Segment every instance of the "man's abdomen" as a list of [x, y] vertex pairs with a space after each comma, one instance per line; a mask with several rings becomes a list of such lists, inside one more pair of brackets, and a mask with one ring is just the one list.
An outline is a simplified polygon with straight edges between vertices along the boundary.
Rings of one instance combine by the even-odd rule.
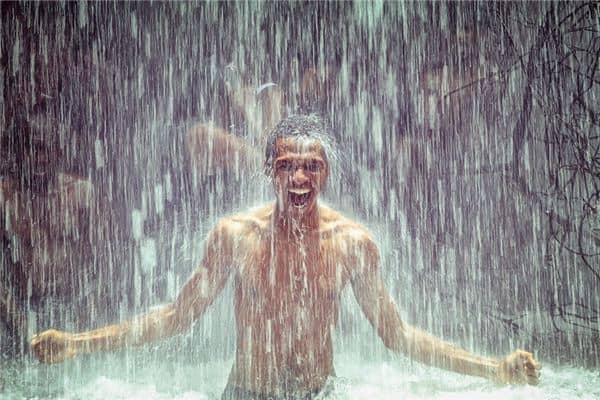
[[331, 337], [328, 329], [311, 329], [298, 336], [291, 327], [278, 324], [268, 320], [261, 323], [247, 324], [238, 330], [236, 361], [229, 381], [237, 387], [257, 393], [279, 394], [297, 392], [311, 392], [315, 390], [319, 390], [333, 373]]

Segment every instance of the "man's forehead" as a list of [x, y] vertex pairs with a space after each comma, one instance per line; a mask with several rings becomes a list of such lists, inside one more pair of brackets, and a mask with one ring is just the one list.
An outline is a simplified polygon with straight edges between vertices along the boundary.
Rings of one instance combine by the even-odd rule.
[[276, 142], [277, 157], [280, 157], [287, 153], [304, 154], [309, 153], [313, 153], [324, 158], [325, 156], [325, 150], [320, 140], [313, 137], [299, 136], [293, 137], [282, 137], [277, 139]]

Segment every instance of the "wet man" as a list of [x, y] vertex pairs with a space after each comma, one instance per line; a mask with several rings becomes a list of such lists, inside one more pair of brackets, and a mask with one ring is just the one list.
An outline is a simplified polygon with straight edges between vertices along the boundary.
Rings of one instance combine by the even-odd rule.
[[[3, 133], [0, 143], [0, 158], [5, 157], [0, 173], [0, 322], [7, 328], [9, 340], [0, 337], [0, 349], [20, 352], [25, 348], [29, 322], [37, 318], [43, 320], [45, 316], [43, 311], [62, 301], [73, 301], [86, 285], [91, 286], [86, 280], [89, 271], [85, 269], [92, 250], [89, 244], [89, 214], [93, 190], [91, 181], [74, 173], [64, 171], [60, 162], [62, 156], [58, 140], [43, 135], [50, 130], [42, 124], [36, 125], [36, 121], [20, 119], [15, 123], [13, 129]], [[28, 320], [27, 314], [31, 311], [40, 312], [35, 318]]]
[[346, 285], [350, 284], [362, 310], [387, 347], [421, 362], [465, 374], [483, 377], [505, 383], [538, 383], [539, 367], [530, 353], [518, 351], [501, 360], [482, 358], [449, 344], [403, 322], [396, 306], [385, 287], [380, 274], [379, 255], [375, 242], [365, 228], [318, 202], [318, 197], [326, 182], [329, 172], [326, 150], [321, 139], [326, 130], [316, 116], [290, 116], [275, 126], [266, 149], [266, 169], [272, 180], [277, 201], [261, 208], [222, 219], [214, 228], [206, 241], [203, 258], [198, 268], [182, 289], [174, 303], [128, 322], [77, 334], [49, 330], [34, 338], [31, 343], [35, 353], [43, 362], [56, 362], [85, 353], [147, 343], [183, 332], [211, 305], [230, 277], [235, 279], [235, 307], [237, 342], [236, 358], [222, 399], [310, 399], [322, 391], [329, 377], [334, 375], [331, 332], [336, 323], [341, 293]]

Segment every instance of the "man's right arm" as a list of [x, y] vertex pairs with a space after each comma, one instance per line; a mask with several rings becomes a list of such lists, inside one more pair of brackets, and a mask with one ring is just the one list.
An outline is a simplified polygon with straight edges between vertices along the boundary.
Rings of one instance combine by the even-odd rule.
[[224, 220], [217, 224], [207, 239], [201, 264], [184, 285], [175, 302], [159, 309], [126, 322], [76, 334], [71, 334], [54, 330], [46, 331], [32, 339], [31, 344], [34, 353], [41, 361], [50, 363], [59, 362], [83, 353], [116, 349], [126, 346], [136, 346], [166, 338], [185, 331], [212, 303], [225, 285], [232, 269], [233, 257], [232, 222]]

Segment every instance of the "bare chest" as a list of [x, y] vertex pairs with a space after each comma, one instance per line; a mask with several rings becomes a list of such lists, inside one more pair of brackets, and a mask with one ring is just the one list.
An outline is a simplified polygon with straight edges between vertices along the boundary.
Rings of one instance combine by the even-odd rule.
[[285, 243], [273, 246], [266, 243], [256, 247], [242, 259], [236, 282], [236, 297], [240, 307], [250, 313], [259, 312], [276, 319], [286, 318], [298, 313], [313, 313], [313, 315], [332, 311], [336, 308], [339, 296], [347, 283], [346, 268], [335, 247], [326, 241], [318, 241], [314, 243], [299, 244]]

